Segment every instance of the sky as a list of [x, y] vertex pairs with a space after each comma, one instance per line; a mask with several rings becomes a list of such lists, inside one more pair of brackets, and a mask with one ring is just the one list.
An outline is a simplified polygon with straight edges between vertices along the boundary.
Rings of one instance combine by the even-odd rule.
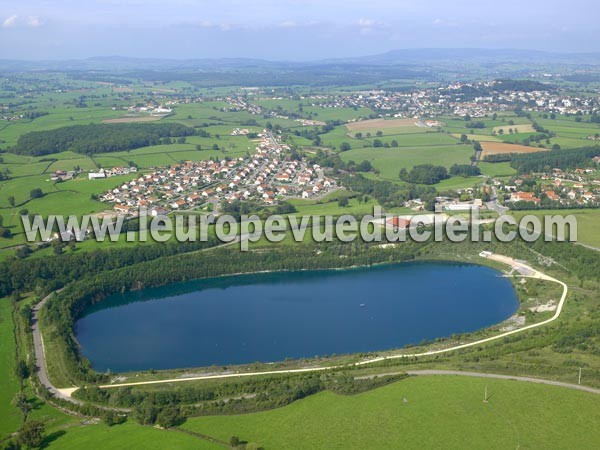
[[492, 1], [452, 0], [247, 0], [60, 0], [56, 1], [0, 0], [0, 58], [32, 60], [81, 58], [111, 55], [165, 58], [200, 58], [247, 57], [271, 60], [303, 60], [376, 54], [395, 49], [415, 48], [511, 48], [569, 52], [600, 51], [600, 2], [596, 0], [515, 0]]

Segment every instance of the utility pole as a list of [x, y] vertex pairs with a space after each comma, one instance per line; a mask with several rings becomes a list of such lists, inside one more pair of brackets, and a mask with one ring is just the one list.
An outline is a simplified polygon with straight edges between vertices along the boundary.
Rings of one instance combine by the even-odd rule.
[[487, 403], [488, 401], [488, 392], [487, 385], [485, 386], [484, 397], [484, 403]]
[[581, 385], [582, 369], [580, 366], [579, 371], [578, 384]]

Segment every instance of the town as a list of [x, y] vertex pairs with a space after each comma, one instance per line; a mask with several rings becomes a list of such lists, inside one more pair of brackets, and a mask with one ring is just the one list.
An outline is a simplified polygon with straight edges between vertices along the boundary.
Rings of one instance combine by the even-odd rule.
[[[272, 205], [280, 201], [291, 198], [300, 198], [305, 199], [323, 196], [339, 186], [335, 180], [326, 176], [324, 170], [317, 164], [310, 165], [304, 160], [292, 159], [289, 145], [279, 143], [272, 133], [264, 130], [258, 136], [260, 140], [255, 153], [247, 157], [225, 158], [219, 160], [187, 161], [167, 167], [158, 168], [101, 195], [98, 200], [113, 204], [115, 213], [136, 216], [140, 209], [147, 209], [151, 215], [162, 215], [172, 211], [193, 210], [204, 204], [216, 213], [222, 202], [231, 203], [237, 200], [253, 201], [266, 205]], [[90, 179], [100, 178], [116, 172], [120, 174], [133, 172], [137, 170], [133, 168], [116, 168], [89, 174]]]

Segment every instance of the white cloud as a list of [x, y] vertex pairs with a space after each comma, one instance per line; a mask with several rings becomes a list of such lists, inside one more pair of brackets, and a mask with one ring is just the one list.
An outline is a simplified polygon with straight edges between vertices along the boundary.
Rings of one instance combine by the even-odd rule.
[[44, 25], [44, 21], [38, 16], [33, 16], [21, 17], [17, 15], [11, 15], [2, 22], [2, 27], [4, 28], [23, 27], [38, 28]]
[[37, 16], [29, 16], [27, 19], [27, 24], [29, 27], [36, 28], [43, 26], [44, 22]]
[[371, 27], [375, 25], [377, 25], [378, 22], [377, 21], [372, 19], [360, 18], [357, 23], [360, 27]]
[[437, 26], [456, 27], [460, 25], [456, 22], [452, 21], [448, 21], [440, 18], [436, 18], [432, 23]]
[[14, 27], [16, 24], [18, 17], [17, 15], [12, 15], [4, 20], [2, 24], [2, 27], [7, 28]]
[[298, 26], [298, 25], [296, 22], [288, 20], [289, 21], [284, 21], [279, 24], [279, 27], [284, 28], [294, 28]]

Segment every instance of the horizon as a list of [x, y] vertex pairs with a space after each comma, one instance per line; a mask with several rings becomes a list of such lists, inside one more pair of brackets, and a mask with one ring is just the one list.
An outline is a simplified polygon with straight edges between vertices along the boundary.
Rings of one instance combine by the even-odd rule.
[[536, 1], [525, 3], [509, 0], [500, 7], [490, 2], [480, 3], [463, 0], [450, 5], [438, 0], [423, 5], [405, 1], [375, 0], [367, 5], [357, 1], [319, 3], [313, 0], [290, 0], [283, 2], [260, 0], [248, 5], [238, 0], [227, 0], [216, 5], [194, 0], [177, 0], [166, 5], [156, 0], [141, 2], [137, 0], [97, 0], [83, 4], [69, 0], [62, 0], [51, 5], [45, 2], [26, 0], [17, 5], [1, 0], [0, 5], [0, 59], [41, 60], [81, 59], [106, 55], [164, 59], [245, 58], [278, 61], [302, 61], [381, 54], [396, 49], [451, 48], [506, 49], [577, 53], [600, 52], [600, 31], [595, 22], [597, 5], [588, 0], [576, 0], [566, 5], [553, 0], [549, 2]]
[[348, 60], [382, 56], [395, 53], [417, 51], [434, 51], [451, 53], [457, 51], [484, 52], [508, 52], [521, 53], [528, 52], [547, 55], [572, 56], [600, 55], [600, 51], [566, 51], [544, 50], [536, 48], [514, 48], [464, 47], [406, 47], [404, 48], [395, 48], [377, 53], [369, 53], [354, 55], [342, 55], [334, 57], [321, 57], [298, 59], [270, 58], [264, 57], [236, 56], [211, 57], [207, 56], [186, 57], [166, 56], [142, 56], [119, 54], [99, 54], [77, 57], [19, 58], [6, 58], [0, 55], [0, 61], [34, 62], [61, 62], [95, 60], [105, 59], [144, 60], [169, 61], [235, 60], [260, 61], [275, 63], [317, 63], [325, 61]]

